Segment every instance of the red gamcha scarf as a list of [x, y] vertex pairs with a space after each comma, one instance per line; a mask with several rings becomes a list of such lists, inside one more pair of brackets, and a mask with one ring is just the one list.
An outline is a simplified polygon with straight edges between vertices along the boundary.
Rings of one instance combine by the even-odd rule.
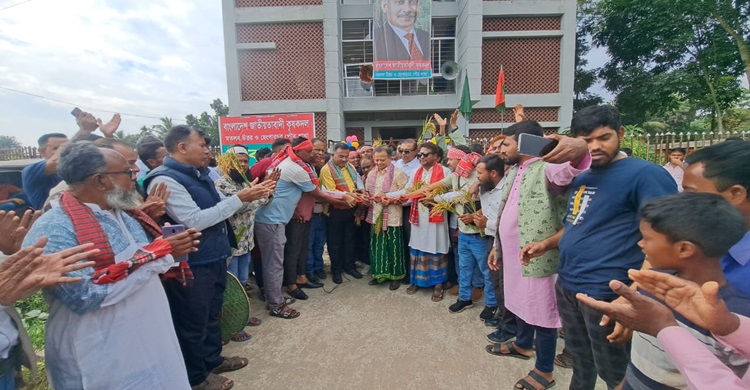
[[276, 155], [269, 169], [275, 169], [281, 162], [287, 158], [289, 158], [307, 172], [312, 182], [315, 186], [319, 185], [318, 177], [311, 165], [305, 162], [294, 153], [295, 150], [301, 150], [312, 149], [313, 147], [312, 143], [308, 140], [307, 140], [294, 147], [288, 145]]
[[[444, 173], [441, 165], [437, 163], [433, 165], [430, 181], [427, 185], [440, 181], [444, 178]], [[417, 199], [412, 199], [409, 222], [415, 226], [419, 226], [419, 220], [418, 203]], [[437, 215], [429, 216], [429, 223], [439, 223], [444, 222], [445, 219], [442, 213]], [[413, 185], [417, 183], [421, 180], [424, 168], [420, 166], [414, 175]]]
[[[100, 249], [99, 253], [87, 260], [94, 261], [94, 273], [91, 278], [94, 284], [104, 284], [113, 283], [123, 279], [142, 265], [171, 253], [172, 249], [170, 243], [166, 240], [157, 240], [136, 251], [132, 258], [115, 264], [115, 255], [106, 235], [91, 209], [76, 198], [68, 191], [64, 191], [60, 198], [60, 206], [72, 222], [79, 244], [90, 243], [95, 244], [91, 249]], [[154, 238], [160, 237], [162, 233], [161, 228], [147, 215], [139, 209], [124, 211], [138, 221], [148, 235]], [[163, 276], [164, 279], [177, 278], [185, 284], [186, 280], [193, 277], [187, 262], [181, 262], [179, 267], [170, 268]]]

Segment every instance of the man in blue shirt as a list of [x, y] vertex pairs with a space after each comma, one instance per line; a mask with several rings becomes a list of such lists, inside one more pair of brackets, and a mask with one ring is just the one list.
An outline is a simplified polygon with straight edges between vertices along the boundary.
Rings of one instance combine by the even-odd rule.
[[597, 374], [612, 388], [616, 387], [623, 379], [629, 360], [629, 337], [616, 338], [613, 334], [615, 324], [600, 326], [602, 313], [580, 303], [575, 296], [579, 292], [599, 300], [610, 301], [618, 297], [608, 286], [611, 279], [631, 284], [626, 272], [631, 268], [640, 269], [645, 258], [637, 244], [641, 237], [639, 230], [638, 211], [644, 201], [678, 192], [676, 184], [668, 172], [658, 165], [635, 158], [630, 158], [619, 152], [620, 142], [624, 134], [619, 115], [615, 108], [607, 105], [583, 108], [573, 117], [571, 128], [572, 135], [587, 142], [592, 158], [591, 169], [580, 174], [570, 185], [571, 193], [559, 245], [560, 257], [559, 278], [556, 286], [558, 307], [565, 332], [566, 347], [573, 356], [573, 374], [570, 387], [574, 389], [595, 389]]
[[[750, 143], [742, 141], [726, 141], [721, 143], [698, 150], [687, 158], [688, 165], [683, 178], [683, 187], [685, 191], [716, 193], [721, 195], [742, 212], [748, 227], [750, 227], [750, 167], [747, 163], [750, 159]], [[725, 277], [728, 282], [746, 295], [750, 296], [750, 232], [747, 232], [742, 239], [729, 249], [728, 253], [722, 258], [721, 266]], [[706, 226], [710, 229], [719, 227]]]
[[68, 141], [67, 135], [60, 133], [51, 133], [41, 136], [38, 141], [39, 152], [44, 161], [40, 161], [24, 168], [22, 172], [22, 186], [29, 199], [30, 206], [36, 209], [41, 209], [48, 196], [51, 189], [61, 182], [61, 179], [56, 172], [59, 155], [58, 151], [60, 147]]

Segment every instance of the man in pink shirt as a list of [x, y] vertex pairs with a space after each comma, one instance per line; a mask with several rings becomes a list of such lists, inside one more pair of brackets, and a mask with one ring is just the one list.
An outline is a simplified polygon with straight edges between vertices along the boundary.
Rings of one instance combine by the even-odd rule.
[[[507, 182], [501, 199], [499, 220], [494, 246], [497, 251], [491, 251], [489, 263], [491, 269], [498, 270], [501, 265], [503, 272], [505, 307], [516, 315], [518, 331], [516, 341], [487, 345], [486, 350], [493, 355], [513, 357], [528, 360], [533, 354], [535, 344], [537, 357], [535, 368], [517, 382], [517, 388], [551, 388], [555, 383], [552, 375], [558, 329], [562, 326], [558, 315], [555, 292], [558, 252], [554, 250], [533, 259], [526, 259], [522, 264], [520, 248], [532, 243], [542, 241], [556, 234], [561, 228], [565, 202], [564, 191], [574, 178], [589, 167], [591, 160], [586, 143], [582, 140], [566, 137], [556, 137], [559, 143], [558, 147], [547, 155], [544, 159], [518, 153], [518, 139], [521, 134], [543, 136], [543, 129], [536, 121], [525, 121], [512, 125], [502, 133], [506, 136], [500, 148], [500, 157], [511, 167], [507, 174]], [[559, 151], [564, 149], [571, 152], [561, 158]]]

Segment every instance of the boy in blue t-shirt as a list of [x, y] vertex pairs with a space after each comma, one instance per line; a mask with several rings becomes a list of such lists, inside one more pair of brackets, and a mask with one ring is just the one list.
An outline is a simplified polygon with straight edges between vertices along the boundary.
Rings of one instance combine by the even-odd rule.
[[[750, 299], [725, 280], [720, 264], [722, 255], [745, 234], [746, 228], [742, 214], [720, 195], [704, 193], [683, 193], [648, 202], [640, 212], [640, 228], [643, 238], [638, 244], [654, 269], [672, 273], [681, 278], [702, 285], [710, 280], [719, 284], [719, 295], [731, 312], [746, 316], [750, 316]], [[623, 389], [664, 389], [687, 388], [687, 383], [655, 337], [636, 331], [633, 335], [631, 359], [625, 378]], [[735, 351], [723, 345], [707, 330], [674, 313], [678, 325], [686, 329], [711, 350], [713, 354], [739, 377], [744, 375], [748, 367], [748, 361]]]
[[559, 310], [565, 332], [566, 349], [573, 355], [573, 371], [571, 389], [595, 389], [597, 373], [612, 389], [623, 380], [629, 360], [629, 339], [612, 336], [615, 324], [600, 326], [602, 313], [579, 302], [574, 295], [584, 293], [599, 300], [611, 301], [618, 297], [607, 287], [612, 279], [631, 284], [626, 274], [629, 268], [641, 269], [644, 258], [637, 244], [641, 238], [638, 228], [638, 210], [647, 200], [677, 193], [676, 183], [666, 170], [655, 164], [619, 153], [620, 141], [624, 134], [619, 115], [614, 107], [604, 105], [584, 108], [573, 117], [571, 128], [572, 135], [587, 141], [592, 158], [591, 169], [582, 173], [571, 184], [571, 193], [562, 234], [559, 241], [560, 264], [556, 289]]
[[58, 176], [56, 171], [59, 155], [58, 151], [62, 145], [68, 142], [67, 135], [60, 133], [51, 133], [41, 136], [38, 141], [39, 152], [44, 161], [40, 161], [24, 168], [22, 172], [22, 183], [23, 191], [27, 194], [30, 206], [37, 210], [41, 209], [49, 194], [50, 190], [60, 183], [62, 179]]

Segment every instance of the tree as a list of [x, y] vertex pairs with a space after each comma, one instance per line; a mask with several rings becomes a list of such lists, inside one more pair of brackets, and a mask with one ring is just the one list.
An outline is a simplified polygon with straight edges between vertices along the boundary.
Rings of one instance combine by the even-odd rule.
[[18, 148], [22, 147], [22, 145], [17, 139], [15, 136], [10, 136], [0, 135], [0, 149], [14, 148]]
[[591, 29], [593, 20], [591, 12], [592, 5], [582, 0], [578, 0], [575, 63], [574, 98], [573, 108], [575, 112], [588, 106], [600, 104], [604, 99], [600, 96], [588, 91], [596, 82], [598, 78], [598, 69], [587, 69], [588, 61], [585, 57], [587, 53], [591, 50], [590, 39]]
[[188, 126], [201, 130], [209, 137], [214, 145], [217, 145], [219, 140], [219, 117], [227, 116], [229, 112], [229, 108], [219, 99], [215, 99], [210, 105], [214, 112], [214, 115], [210, 115], [204, 111], [197, 117], [191, 114], [187, 115], [185, 119]]
[[170, 117], [162, 117], [159, 124], [152, 126], [152, 129], [155, 136], [162, 139], [171, 128], [174, 127], [173, 119]]
[[[678, 107], [682, 100], [689, 100], [696, 109], [711, 113], [713, 125], [721, 131], [723, 127], [723, 112], [738, 100], [741, 89], [737, 78], [745, 69], [736, 45], [716, 17], [705, 10], [709, 0], [600, 0], [596, 5], [593, 32], [595, 44], [608, 47], [611, 57], [601, 74], [608, 89], [617, 93], [616, 103], [629, 123], [639, 123]], [[709, 3], [723, 4], [726, 0], [714, 0]]]

